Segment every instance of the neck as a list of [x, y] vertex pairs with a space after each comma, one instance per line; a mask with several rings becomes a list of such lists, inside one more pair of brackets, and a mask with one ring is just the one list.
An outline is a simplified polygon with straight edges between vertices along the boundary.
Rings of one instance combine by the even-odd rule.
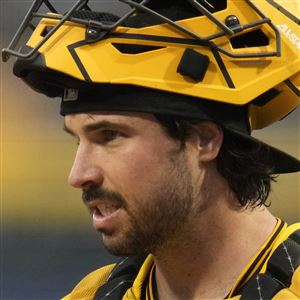
[[230, 291], [240, 274], [259, 249], [271, 234], [277, 221], [265, 208], [247, 209], [241, 210], [233, 209], [231, 205], [233, 199], [225, 199], [224, 193], [210, 205], [206, 207], [197, 220], [183, 228], [174, 239], [154, 254], [154, 259], [156, 267], [156, 279], [159, 299], [223, 299]]

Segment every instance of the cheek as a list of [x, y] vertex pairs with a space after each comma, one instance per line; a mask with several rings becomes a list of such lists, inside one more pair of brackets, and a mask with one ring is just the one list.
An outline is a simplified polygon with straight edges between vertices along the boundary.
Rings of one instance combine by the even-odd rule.
[[140, 198], [141, 196], [145, 197], [152, 194], [158, 187], [161, 183], [167, 159], [167, 155], [160, 153], [149, 153], [149, 151], [125, 151], [118, 155], [115, 155], [113, 159], [111, 159], [106, 173], [107, 179], [112, 186], [111, 187], [125, 196], [129, 197], [131, 196]]

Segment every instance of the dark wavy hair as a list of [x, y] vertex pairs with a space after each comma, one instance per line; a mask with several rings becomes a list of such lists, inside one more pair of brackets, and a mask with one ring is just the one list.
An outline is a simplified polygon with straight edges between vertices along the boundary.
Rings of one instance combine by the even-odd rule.
[[[216, 159], [216, 166], [218, 171], [227, 181], [231, 189], [235, 194], [241, 207], [252, 207], [267, 206], [271, 205], [267, 201], [271, 188], [271, 182], [275, 180], [275, 176], [270, 173], [272, 168], [268, 160], [268, 148], [264, 146], [260, 143], [256, 143], [241, 141], [235, 134], [221, 126], [223, 130], [224, 139], [219, 153]], [[191, 128], [202, 120], [190, 120], [172, 116], [160, 115], [156, 114], [155, 116], [168, 135], [173, 139], [181, 141], [182, 146], [184, 147], [186, 139], [190, 132]]]

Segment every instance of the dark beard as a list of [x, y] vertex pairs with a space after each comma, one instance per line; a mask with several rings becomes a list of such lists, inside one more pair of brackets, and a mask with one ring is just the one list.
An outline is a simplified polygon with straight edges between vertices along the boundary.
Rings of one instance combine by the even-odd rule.
[[103, 188], [93, 186], [83, 192], [83, 197], [84, 201], [88, 201], [105, 197], [105, 199], [112, 201], [123, 208], [128, 215], [130, 221], [127, 225], [123, 235], [119, 239], [114, 239], [114, 233], [102, 231], [103, 241], [104, 246], [111, 254], [119, 256], [140, 255], [148, 253], [155, 254], [156, 251], [167, 245], [169, 240], [176, 239], [176, 235], [180, 229], [186, 222], [193, 208], [193, 190], [191, 176], [182, 157], [180, 156], [174, 159], [170, 159], [170, 164], [161, 180], [165, 185], [160, 185], [148, 199], [141, 201], [138, 199], [131, 199], [131, 203], [135, 203], [129, 207], [128, 202], [124, 197], [118, 193], [105, 190]]

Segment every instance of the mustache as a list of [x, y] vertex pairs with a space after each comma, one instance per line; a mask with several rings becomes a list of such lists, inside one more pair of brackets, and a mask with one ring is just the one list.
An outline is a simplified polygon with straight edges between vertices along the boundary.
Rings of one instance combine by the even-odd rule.
[[103, 199], [111, 201], [111, 202], [120, 206], [126, 207], [126, 201], [122, 195], [116, 192], [108, 190], [99, 186], [91, 185], [90, 187], [84, 188], [82, 194], [82, 199], [84, 203], [99, 199]]

